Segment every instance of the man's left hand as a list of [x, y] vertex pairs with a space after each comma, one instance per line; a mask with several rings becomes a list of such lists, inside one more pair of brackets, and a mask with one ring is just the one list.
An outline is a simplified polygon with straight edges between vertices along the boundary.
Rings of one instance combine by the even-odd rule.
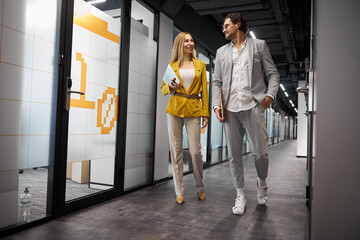
[[269, 107], [273, 100], [271, 97], [267, 96], [266, 96], [264, 100], [263, 100], [261, 104], [262, 104], [263, 108], [266, 109]]

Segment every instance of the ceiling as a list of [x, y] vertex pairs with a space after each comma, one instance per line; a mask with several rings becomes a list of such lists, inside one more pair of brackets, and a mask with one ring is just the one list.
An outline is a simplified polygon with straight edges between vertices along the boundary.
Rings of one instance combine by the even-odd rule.
[[280, 88], [274, 107], [283, 109], [289, 114], [294, 116], [297, 115], [293, 109], [289, 101], [290, 99], [297, 107], [297, 94], [296, 90], [299, 80], [305, 80], [304, 76], [305, 70], [309, 68], [310, 45], [310, 15], [311, 13], [310, 0], [184, 0], [201, 16], [210, 17], [217, 26], [220, 31], [225, 16], [230, 12], [239, 12], [246, 18], [249, 30], [253, 31], [257, 38], [265, 40], [270, 50], [271, 54], [280, 74], [280, 80], [289, 96], [285, 96], [284, 92]]
[[[298, 103], [298, 95], [296, 91], [299, 80], [305, 80], [304, 76], [305, 70], [309, 68], [310, 46], [310, 28], [311, 0], [136, 0], [148, 4], [154, 8], [164, 12], [178, 24], [182, 24], [187, 31], [205, 36], [207, 43], [217, 43], [220, 47], [224, 40], [221, 28], [225, 17], [230, 12], [239, 12], [246, 18], [249, 30], [253, 31], [257, 38], [265, 40], [270, 50], [271, 54], [280, 74], [280, 80], [289, 97], [285, 95], [283, 90], [279, 89], [277, 98], [273, 105], [274, 110], [282, 109], [289, 115], [296, 116], [297, 114], [291, 104], [290, 99], [296, 107]], [[108, 0], [95, 6], [104, 10], [118, 8], [122, 5], [120, 0]], [[209, 23], [216, 34], [209, 33], [208, 27]], [[196, 26], [198, 29], [191, 29]]]

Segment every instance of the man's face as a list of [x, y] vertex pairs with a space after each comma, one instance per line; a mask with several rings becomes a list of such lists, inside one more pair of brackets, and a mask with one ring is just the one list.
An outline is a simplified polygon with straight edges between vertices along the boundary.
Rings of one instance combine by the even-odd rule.
[[227, 40], [231, 40], [235, 38], [236, 36], [236, 31], [237, 33], [239, 26], [240, 28], [240, 22], [236, 24], [234, 24], [232, 23], [230, 18], [228, 18], [224, 21], [223, 28], [223, 32]]

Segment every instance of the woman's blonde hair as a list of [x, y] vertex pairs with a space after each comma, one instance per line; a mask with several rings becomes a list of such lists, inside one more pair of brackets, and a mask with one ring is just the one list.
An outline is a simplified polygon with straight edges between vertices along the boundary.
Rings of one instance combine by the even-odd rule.
[[[191, 34], [186, 32], [180, 32], [176, 37], [174, 41], [174, 42], [171, 59], [170, 62], [180, 61], [180, 63], [184, 61], [184, 59], [183, 48], [186, 37], [186, 35], [190, 35], [191, 37]], [[192, 55], [191, 53], [191, 57], [196, 59], [196, 52], [194, 48]]]

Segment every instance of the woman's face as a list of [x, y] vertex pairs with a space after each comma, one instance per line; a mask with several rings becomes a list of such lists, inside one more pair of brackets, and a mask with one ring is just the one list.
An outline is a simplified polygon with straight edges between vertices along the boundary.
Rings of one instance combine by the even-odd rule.
[[184, 53], [188, 53], [189, 54], [193, 53], [194, 47], [194, 42], [190, 34], [187, 34], [185, 39], [183, 49]]

